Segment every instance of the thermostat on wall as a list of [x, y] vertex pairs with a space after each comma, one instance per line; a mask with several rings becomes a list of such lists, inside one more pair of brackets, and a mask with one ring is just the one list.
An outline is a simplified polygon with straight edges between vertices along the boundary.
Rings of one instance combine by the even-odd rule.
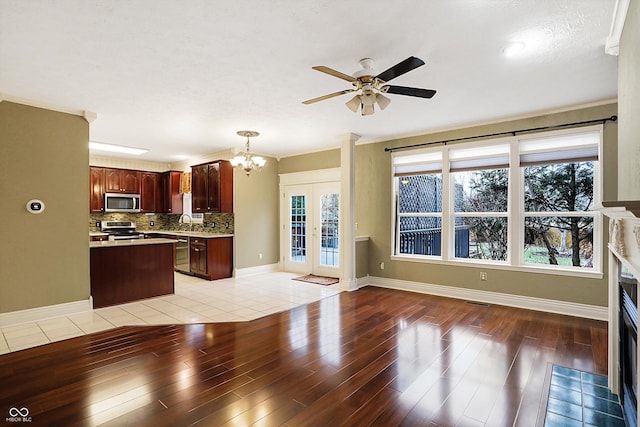
[[39, 214], [43, 212], [45, 208], [45, 205], [43, 201], [35, 199], [34, 199], [27, 202], [26, 207], [28, 211], [29, 212], [35, 214]]

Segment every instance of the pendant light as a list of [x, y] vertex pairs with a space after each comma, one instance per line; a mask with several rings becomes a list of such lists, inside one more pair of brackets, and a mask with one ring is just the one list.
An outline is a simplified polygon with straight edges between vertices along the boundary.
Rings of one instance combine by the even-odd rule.
[[263, 157], [250, 154], [250, 137], [255, 137], [259, 136], [259, 132], [247, 130], [243, 130], [241, 131], [237, 131], [237, 134], [247, 138], [246, 145], [246, 149], [244, 153], [240, 153], [230, 160], [231, 165], [235, 167], [239, 167], [244, 170], [248, 177], [252, 171], [259, 171], [266, 164], [266, 160]]

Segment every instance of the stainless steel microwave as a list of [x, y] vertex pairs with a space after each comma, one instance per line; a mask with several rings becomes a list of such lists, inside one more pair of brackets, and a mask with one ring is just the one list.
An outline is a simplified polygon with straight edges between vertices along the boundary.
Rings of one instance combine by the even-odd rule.
[[140, 212], [140, 194], [105, 193], [104, 200], [105, 212]]

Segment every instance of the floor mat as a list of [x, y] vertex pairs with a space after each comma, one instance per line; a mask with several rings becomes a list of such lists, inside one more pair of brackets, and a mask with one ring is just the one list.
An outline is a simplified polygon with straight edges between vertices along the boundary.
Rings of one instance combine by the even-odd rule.
[[303, 276], [295, 277], [291, 280], [295, 280], [304, 282], [317, 284], [326, 286], [338, 283], [340, 279], [331, 277], [319, 276], [310, 274]]
[[623, 415], [618, 396], [610, 392], [606, 376], [599, 375], [550, 364], [545, 380], [545, 390], [537, 425], [546, 427], [559, 426], [625, 426]]

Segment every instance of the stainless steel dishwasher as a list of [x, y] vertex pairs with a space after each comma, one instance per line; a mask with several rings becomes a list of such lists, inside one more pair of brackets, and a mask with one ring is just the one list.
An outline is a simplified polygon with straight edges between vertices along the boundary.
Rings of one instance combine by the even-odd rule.
[[179, 237], [176, 244], [175, 261], [176, 271], [187, 274], [191, 274], [190, 269], [190, 237]]

